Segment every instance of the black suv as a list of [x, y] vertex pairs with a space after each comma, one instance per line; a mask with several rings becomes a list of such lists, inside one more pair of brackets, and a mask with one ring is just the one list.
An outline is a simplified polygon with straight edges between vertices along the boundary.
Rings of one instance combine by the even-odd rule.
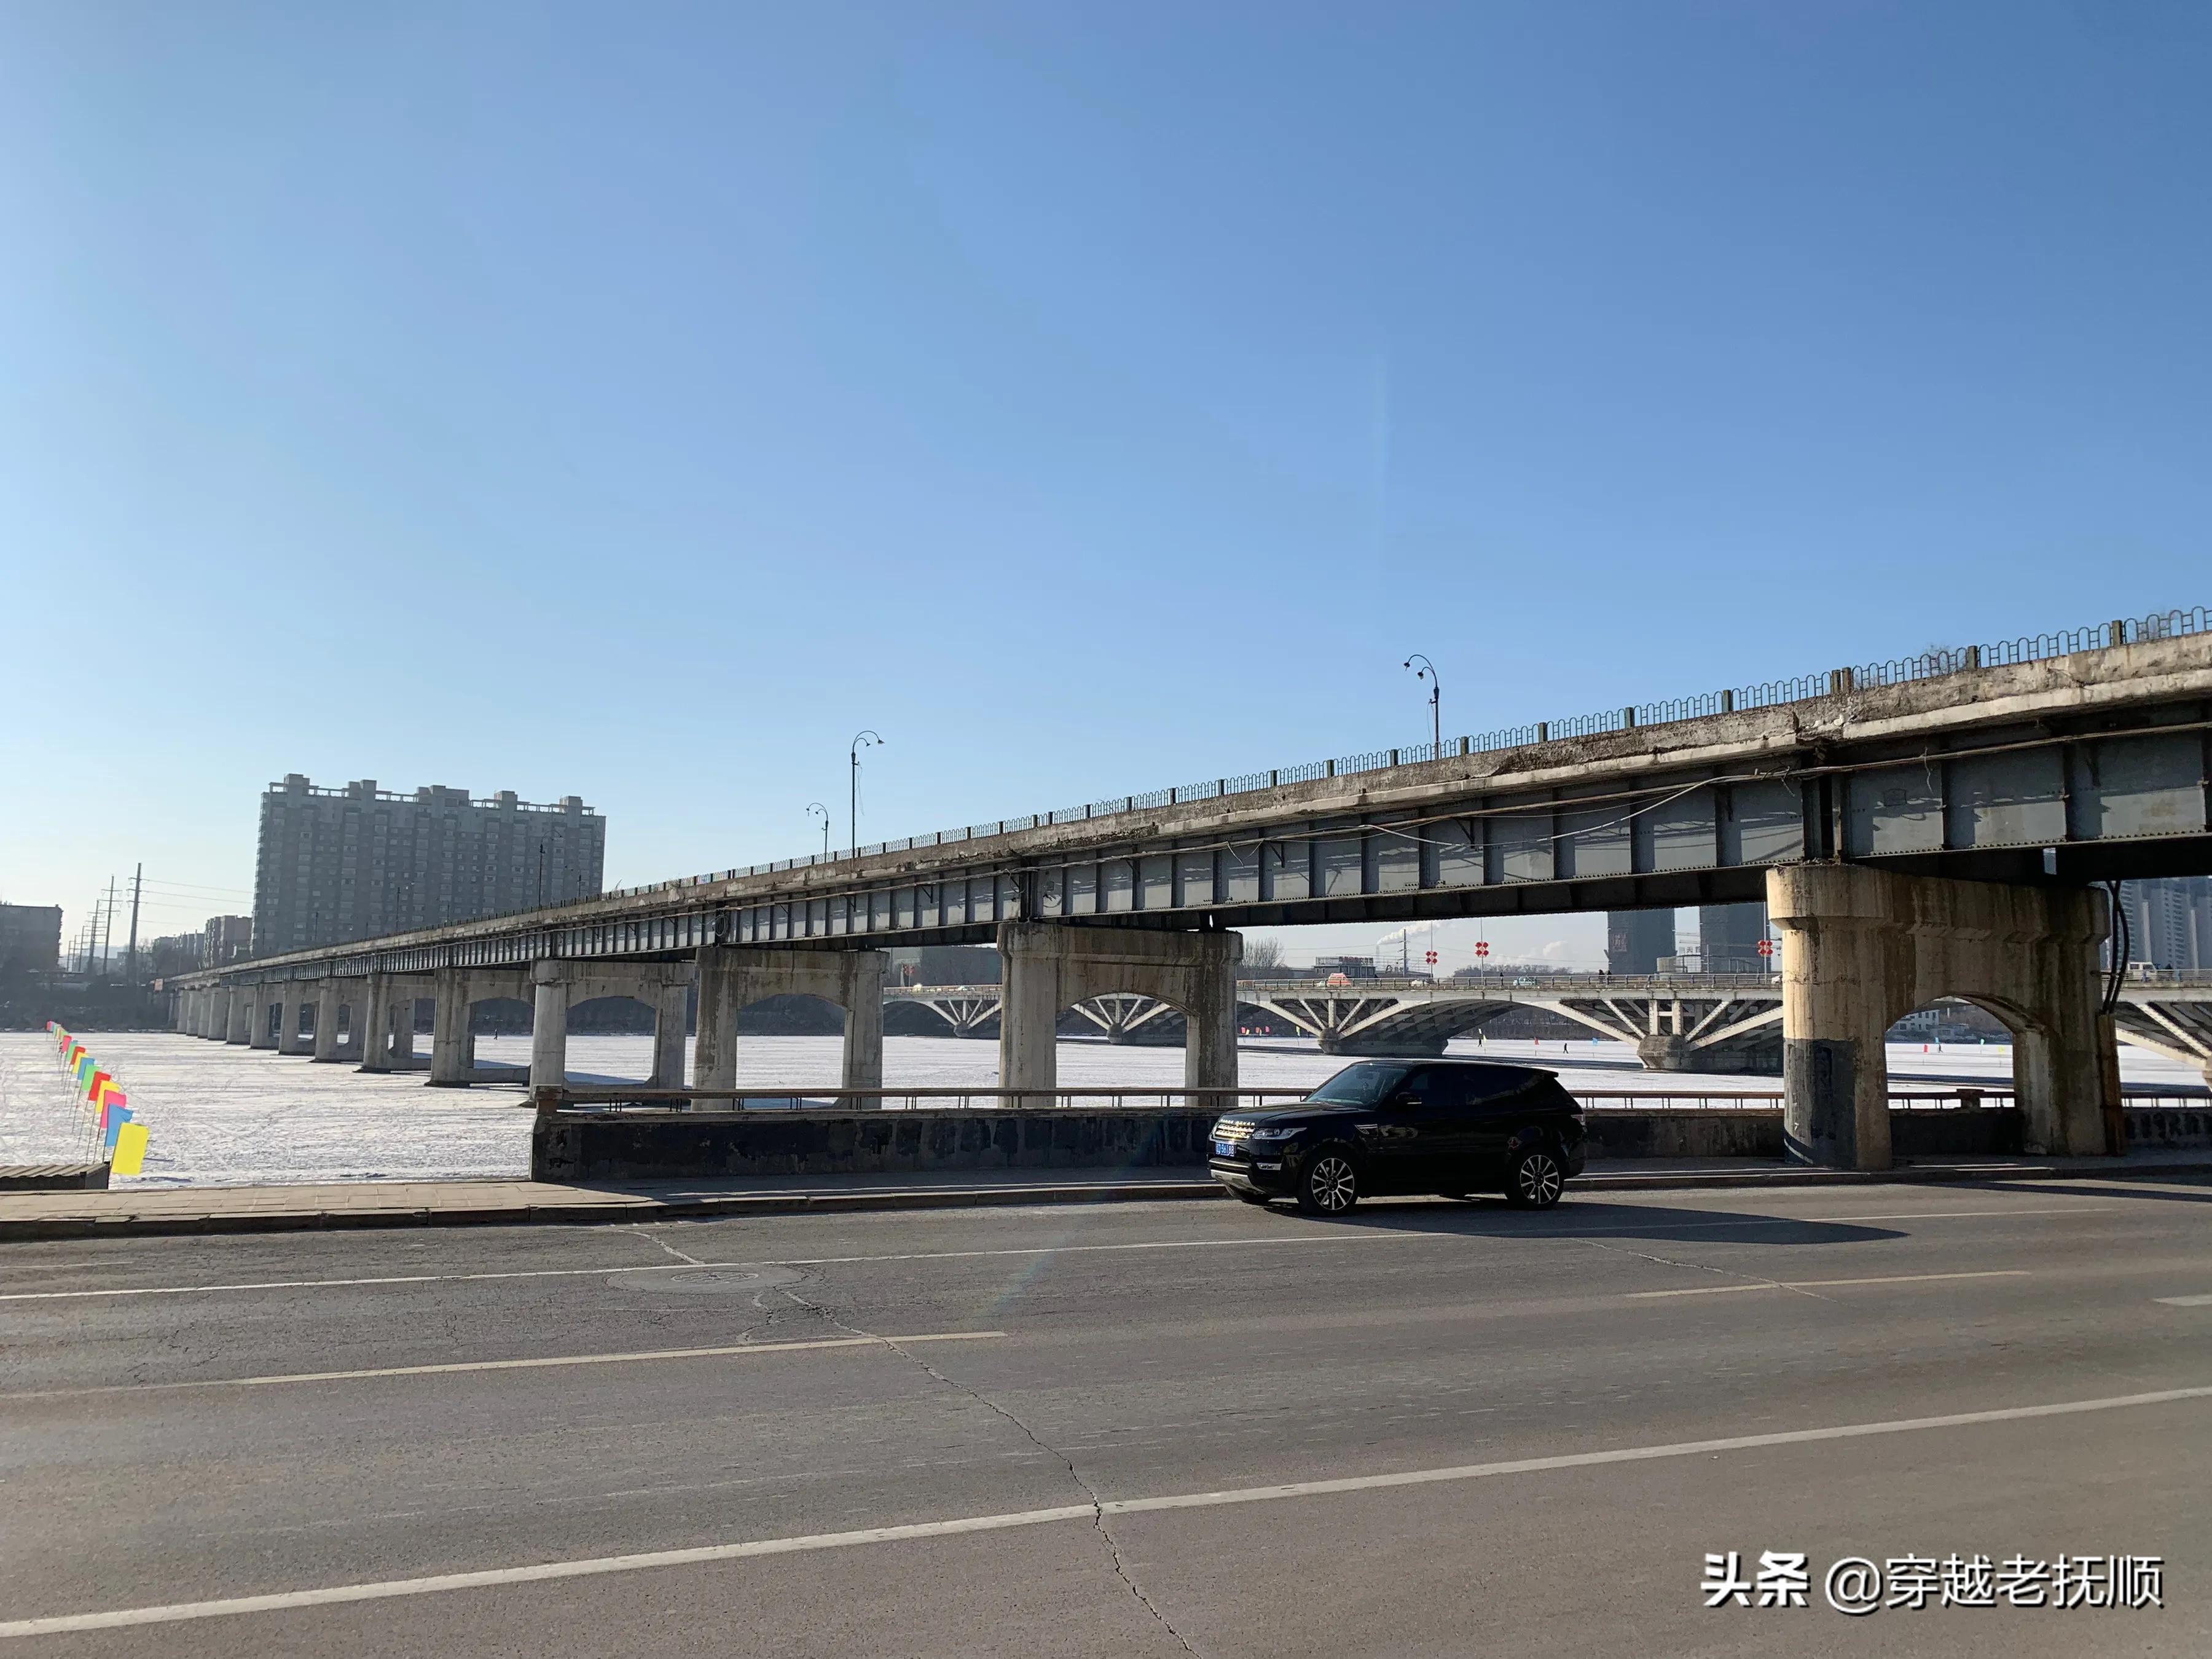
[[1212, 1131], [1209, 1164], [1212, 1176], [1240, 1200], [1261, 1205], [1275, 1197], [1292, 1197], [1309, 1215], [1342, 1215], [1361, 1197], [1388, 1194], [1503, 1193], [1516, 1207], [1545, 1208], [1559, 1202], [1565, 1179], [1583, 1169], [1585, 1132], [1579, 1107], [1548, 1069], [1497, 1063], [1450, 1060], [1368, 1060], [1351, 1065], [1291, 1109], [1232, 1113], [1219, 1119]]

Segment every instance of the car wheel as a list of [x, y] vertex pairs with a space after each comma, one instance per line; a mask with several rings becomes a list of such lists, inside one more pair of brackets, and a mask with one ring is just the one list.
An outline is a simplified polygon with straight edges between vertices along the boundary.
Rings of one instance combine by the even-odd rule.
[[1309, 1215], [1334, 1217], [1349, 1212], [1358, 1201], [1358, 1173], [1346, 1149], [1340, 1147], [1322, 1147], [1309, 1161], [1299, 1180], [1297, 1194], [1297, 1207]]
[[1549, 1148], [1536, 1146], [1521, 1153], [1510, 1170], [1506, 1196], [1510, 1204], [1520, 1208], [1545, 1209], [1557, 1205], [1564, 1190], [1565, 1176], [1559, 1160]]

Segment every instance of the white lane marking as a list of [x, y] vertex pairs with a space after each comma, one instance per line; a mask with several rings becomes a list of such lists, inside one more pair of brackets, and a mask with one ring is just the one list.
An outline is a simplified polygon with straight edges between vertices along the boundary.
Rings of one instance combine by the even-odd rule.
[[649, 1362], [924, 1343], [965, 1341], [1001, 1338], [1006, 1333], [994, 1330], [893, 1336], [861, 1336], [663, 1350], [447, 1363], [321, 1372], [128, 1384], [0, 1395], [0, 1400], [11, 1401], [200, 1389], [244, 1388], [434, 1375]]
[[1815, 1289], [1856, 1285], [1916, 1283], [1945, 1280], [1994, 1279], [1999, 1277], [2031, 1276], [2028, 1270], [1993, 1270], [1791, 1281], [1767, 1280], [1717, 1285], [1626, 1293], [1632, 1300], [1698, 1296], [1780, 1289]]
[[2154, 1298], [2155, 1302], [2162, 1305], [2182, 1307], [2212, 1306], [2212, 1293]]
[[[757, 1266], [831, 1266], [1114, 1252], [1369, 1243], [1409, 1239], [1449, 1240], [1492, 1237], [1503, 1242], [1641, 1234], [1649, 1229], [1640, 1225], [1491, 1235], [1422, 1229], [1382, 1228], [1265, 1237], [1008, 1248], [814, 1258], [779, 1258], [744, 1262], [705, 1261], [560, 1269], [519, 1270], [156, 1286], [130, 1286], [45, 1291], [0, 1292], [0, 1304], [42, 1301], [524, 1279], [555, 1277], [591, 1277]], [[1716, 1231], [1802, 1224], [2082, 1214], [2116, 1208], [2109, 1204], [1973, 1211], [1901, 1212], [1867, 1216], [1762, 1217], [1669, 1224], [1678, 1231]]]
[[1472, 1480], [1504, 1476], [2027, 1420], [2211, 1399], [2212, 1387], [2199, 1386], [2126, 1395], [1480, 1463], [1403, 1472], [1083, 1504], [829, 1533], [563, 1561], [252, 1595], [0, 1622], [0, 1639], [159, 1624], [797, 1553], [1075, 1522], [1093, 1522], [1099, 1517], [1210, 1508]]

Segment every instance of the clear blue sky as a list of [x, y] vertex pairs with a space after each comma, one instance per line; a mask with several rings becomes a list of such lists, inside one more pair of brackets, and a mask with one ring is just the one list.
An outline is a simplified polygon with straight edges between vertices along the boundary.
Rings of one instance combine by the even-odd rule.
[[[805, 851], [811, 799], [844, 811], [847, 740], [874, 726], [862, 837], [888, 836], [1423, 737], [1427, 719], [1406, 653], [1436, 659], [1450, 733], [2205, 600], [2212, 436], [2212, 8], [2176, 0], [1333, 6], [11, 5], [0, 10], [0, 897], [66, 905], [70, 929], [111, 872], [215, 890], [250, 888], [258, 792], [283, 773], [585, 796], [610, 818], [610, 880], [636, 881]], [[153, 932], [229, 907], [185, 898]]]

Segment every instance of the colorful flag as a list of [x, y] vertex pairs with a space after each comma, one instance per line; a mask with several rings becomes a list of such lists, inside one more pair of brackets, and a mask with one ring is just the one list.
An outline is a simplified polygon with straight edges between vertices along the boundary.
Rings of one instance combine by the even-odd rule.
[[111, 1173], [116, 1175], [136, 1175], [140, 1173], [148, 1141], [149, 1131], [145, 1126], [133, 1121], [122, 1125], [113, 1144], [111, 1157]]
[[118, 1109], [106, 1115], [104, 1130], [106, 1150], [112, 1153], [118, 1143], [121, 1129], [131, 1121], [132, 1115], [126, 1109]]

